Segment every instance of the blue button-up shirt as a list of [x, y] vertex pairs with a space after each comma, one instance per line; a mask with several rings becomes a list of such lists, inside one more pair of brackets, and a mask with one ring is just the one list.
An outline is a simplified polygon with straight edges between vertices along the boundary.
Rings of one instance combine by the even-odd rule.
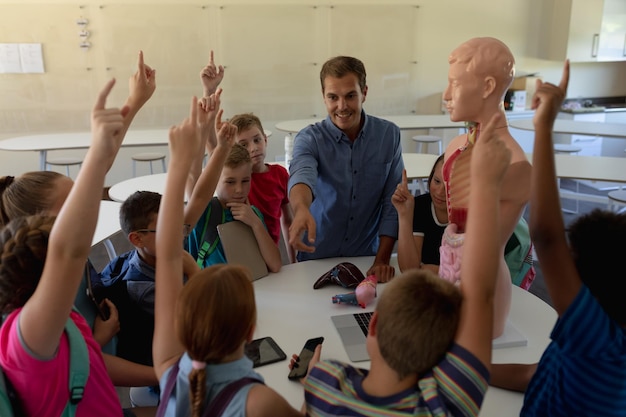
[[[294, 141], [293, 158], [290, 164], [289, 189], [299, 183], [306, 184], [312, 190], [313, 198], [310, 211], [316, 223], [315, 253], [298, 253], [298, 260], [303, 260], [342, 256], [374, 256], [378, 249], [380, 235], [397, 238], [398, 224], [397, 213], [390, 200], [397, 185], [401, 181], [403, 165], [399, 127], [392, 123], [363, 113], [364, 125], [353, 143], [329, 118], [300, 130]], [[306, 232], [303, 240], [308, 243]]]

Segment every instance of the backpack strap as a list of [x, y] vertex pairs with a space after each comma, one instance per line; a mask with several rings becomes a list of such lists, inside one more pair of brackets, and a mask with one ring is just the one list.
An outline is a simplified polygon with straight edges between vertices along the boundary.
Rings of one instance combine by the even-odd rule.
[[69, 378], [68, 379], [70, 397], [62, 414], [65, 417], [72, 417], [75, 415], [77, 406], [83, 397], [86, 383], [89, 376], [89, 358], [87, 345], [80, 331], [74, 322], [69, 317], [65, 326], [65, 332], [68, 334], [70, 353]]
[[169, 399], [170, 398], [174, 388], [179, 369], [179, 360], [173, 365], [172, 369], [169, 374], [165, 385], [163, 390], [160, 394], [160, 399], [159, 403], [155, 417], [164, 417]]
[[[71, 318], [68, 318], [64, 330], [68, 335], [70, 354], [70, 358], [68, 382], [70, 396], [61, 416], [66, 417], [74, 417], [77, 405], [82, 399], [84, 394], [84, 390], [89, 374], [89, 359], [87, 345], [80, 331]], [[17, 394], [14, 390], [10, 382], [4, 375], [0, 375], [0, 389], [5, 389], [11, 404], [12, 414], [7, 415], [19, 416], [23, 415]], [[0, 408], [3, 412], [2, 416], [7, 412], [5, 399], [0, 396]], [[1, 321], [4, 322], [4, 316]]]
[[244, 377], [229, 384], [221, 390], [205, 409], [202, 415], [204, 417], [220, 417], [222, 415], [236, 393], [238, 392], [244, 387], [250, 384], [256, 383], [265, 384], [261, 380], [249, 377]]
[[213, 253], [219, 242], [219, 236], [217, 232], [217, 225], [225, 222], [225, 214], [218, 197], [211, 198], [208, 208], [208, 212], [206, 216], [202, 234], [198, 243], [200, 247], [198, 253], [197, 262], [200, 267], [204, 267], [204, 262], [207, 257], [208, 256]]

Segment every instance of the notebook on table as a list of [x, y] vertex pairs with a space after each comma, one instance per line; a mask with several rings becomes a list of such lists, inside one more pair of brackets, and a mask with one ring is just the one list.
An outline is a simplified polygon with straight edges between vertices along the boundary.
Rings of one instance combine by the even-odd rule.
[[[331, 319], [341, 338], [345, 351], [352, 362], [366, 361], [370, 360], [366, 348], [366, 339], [368, 332], [369, 322], [373, 312], [365, 312], [363, 313], [357, 313], [331, 316]], [[493, 340], [493, 349], [527, 346], [527, 339], [508, 319], [507, 321], [503, 335]]]
[[249, 226], [242, 222], [236, 220], [230, 222], [224, 223], [217, 226], [217, 230], [220, 238], [226, 259], [228, 264], [238, 264], [248, 267], [251, 271], [253, 280], [259, 279], [268, 275], [268, 270], [253, 232]]

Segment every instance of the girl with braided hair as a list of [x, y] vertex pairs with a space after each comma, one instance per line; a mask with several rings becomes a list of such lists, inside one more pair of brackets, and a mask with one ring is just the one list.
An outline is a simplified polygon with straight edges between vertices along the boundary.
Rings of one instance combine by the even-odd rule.
[[[12, 219], [0, 233], [0, 310], [7, 317], [0, 330], [0, 364], [15, 390], [27, 416], [61, 415], [69, 399], [69, 344], [65, 326], [77, 326], [86, 343], [89, 361], [89, 374], [82, 399], [76, 409], [76, 416], [121, 416], [122, 412], [118, 397], [105, 365], [100, 349], [83, 317], [72, 308], [85, 263], [89, 254], [98, 214], [104, 179], [121, 145], [126, 108], [105, 108], [106, 99], [115, 82], [111, 79], [100, 93], [92, 113], [92, 143], [75, 184], [64, 188], [57, 183], [56, 191], [68, 195], [56, 218], [40, 214]], [[12, 179], [6, 178], [3, 185], [10, 185]], [[7, 218], [7, 212], [3, 209], [3, 220]]]

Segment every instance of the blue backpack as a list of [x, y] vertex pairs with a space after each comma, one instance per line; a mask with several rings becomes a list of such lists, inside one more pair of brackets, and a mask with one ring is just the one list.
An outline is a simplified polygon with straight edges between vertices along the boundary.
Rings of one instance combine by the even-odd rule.
[[[74, 417], [78, 403], [82, 400], [86, 383], [89, 375], [89, 357], [86, 343], [81, 333], [73, 321], [68, 318], [65, 327], [65, 331], [68, 336], [70, 352], [69, 387], [70, 397], [61, 416], [64, 417]], [[19, 417], [25, 415], [14, 390], [4, 373], [0, 371], [0, 416], [5, 417]]]

